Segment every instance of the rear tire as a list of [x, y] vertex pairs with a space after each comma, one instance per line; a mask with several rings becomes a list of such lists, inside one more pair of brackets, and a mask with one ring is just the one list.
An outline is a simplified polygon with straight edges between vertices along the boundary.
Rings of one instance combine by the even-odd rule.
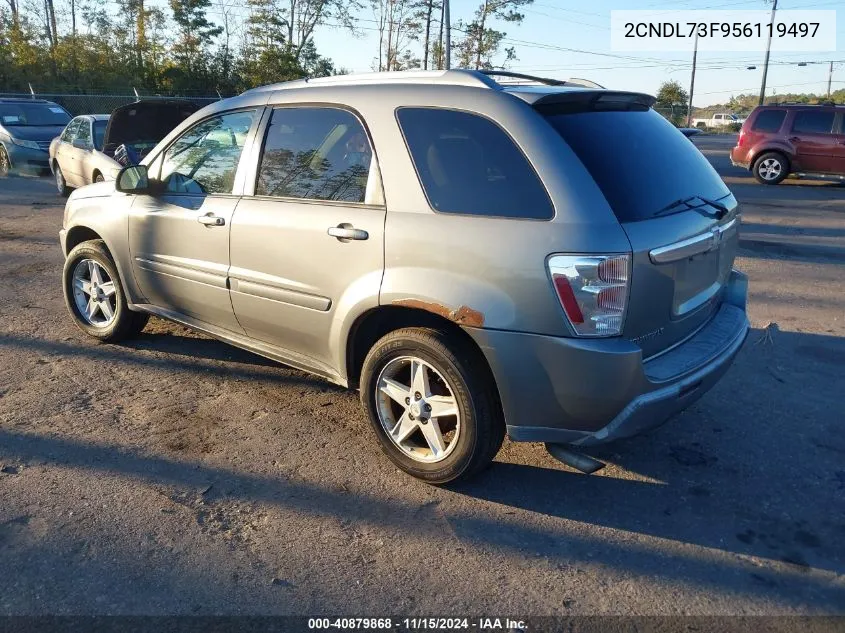
[[54, 173], [57, 190], [59, 195], [63, 197], [67, 197], [71, 193], [71, 188], [67, 186], [63, 173], [58, 163], [56, 161], [54, 168]]
[[65, 262], [63, 272], [63, 289], [66, 305], [76, 325], [85, 333], [104, 342], [114, 343], [138, 335], [149, 320], [149, 315], [129, 310], [124, 290], [115, 264], [102, 239], [79, 243], [69, 254]]
[[93, 180], [94, 183], [104, 182], [104, 178], [102, 174], [98, 172], [97, 171], [94, 175]]
[[788, 176], [790, 171], [790, 167], [789, 160], [782, 154], [778, 152], [766, 152], [757, 158], [753, 165], [752, 171], [755, 178], [759, 183], [769, 185], [774, 185], [778, 184]]
[[[403, 471], [427, 483], [442, 484], [471, 476], [489, 466], [502, 444], [505, 433], [505, 425], [493, 378], [483, 357], [466, 341], [455, 335], [434, 329], [406, 328], [389, 333], [378, 341], [368, 353], [363, 365], [360, 384], [361, 401], [384, 452]], [[415, 371], [422, 371], [423, 378], [415, 381]]]

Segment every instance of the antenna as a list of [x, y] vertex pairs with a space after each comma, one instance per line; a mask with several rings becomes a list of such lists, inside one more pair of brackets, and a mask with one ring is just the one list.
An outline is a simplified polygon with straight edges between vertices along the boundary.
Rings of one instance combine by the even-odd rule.
[[29, 88], [32, 100], [33, 99], [35, 99], [36, 94], [32, 87], [31, 83], [28, 83]]
[[140, 101], [140, 97], [138, 92], [136, 88], [134, 87], [133, 86], [133, 91], [136, 98], [136, 101]]

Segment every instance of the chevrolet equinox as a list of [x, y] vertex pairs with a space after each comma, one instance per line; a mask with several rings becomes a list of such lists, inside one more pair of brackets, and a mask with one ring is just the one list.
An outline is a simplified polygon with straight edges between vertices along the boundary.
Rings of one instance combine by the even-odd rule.
[[73, 320], [86, 334], [111, 343], [140, 333], [150, 314], [175, 321], [242, 348], [360, 391], [361, 401], [383, 450], [400, 469], [428, 482], [443, 483], [475, 473], [492, 461], [507, 434], [514, 441], [544, 442], [565, 456], [580, 447], [610, 441], [656, 426], [703, 395], [726, 371], [748, 334], [745, 275], [733, 270], [740, 221], [737, 201], [702, 154], [652, 108], [652, 96], [538, 78], [529, 85], [494, 81], [492, 73], [454, 70], [343, 76], [268, 85], [203, 108], [179, 125], [136, 166], [123, 168], [116, 180], [76, 189], [67, 202], [61, 234], [64, 296]]

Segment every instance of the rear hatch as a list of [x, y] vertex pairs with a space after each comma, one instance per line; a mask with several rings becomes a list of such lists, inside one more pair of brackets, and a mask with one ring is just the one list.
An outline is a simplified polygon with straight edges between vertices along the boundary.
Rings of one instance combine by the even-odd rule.
[[111, 113], [103, 140], [103, 152], [111, 156], [120, 145], [131, 146], [142, 158], [162, 139], [179, 124], [200, 108], [191, 101], [168, 99], [166, 100], [143, 100], [119, 107]]
[[600, 91], [583, 91], [574, 93], [548, 95], [533, 104], [577, 154], [608, 200], [631, 243], [633, 259], [628, 307], [622, 335], [641, 346], [645, 357], [653, 356], [682, 341], [707, 322], [721, 303], [722, 289], [729, 277], [738, 245], [738, 203], [708, 161], [688, 139], [650, 107], [652, 100], [646, 95]]

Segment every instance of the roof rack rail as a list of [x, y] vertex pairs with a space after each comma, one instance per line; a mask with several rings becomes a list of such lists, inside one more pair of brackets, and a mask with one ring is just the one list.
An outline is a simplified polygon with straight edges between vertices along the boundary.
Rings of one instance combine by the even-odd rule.
[[567, 80], [562, 80], [503, 70], [478, 70], [478, 72], [489, 77], [504, 77], [532, 81], [546, 85], [553, 86], [575, 86], [604, 89], [604, 87], [597, 83], [586, 79], [575, 78], [571, 78]]
[[518, 79], [533, 81], [547, 85], [556, 86], [560, 86], [565, 85], [566, 81], [526, 74], [503, 70], [489, 70], [484, 69], [476, 71], [486, 76], [504, 77]]
[[824, 106], [828, 107], [832, 106], [837, 107], [842, 107], [842, 104], [838, 104], [831, 100], [824, 99], [814, 103], [803, 102], [799, 101], [789, 101], [775, 102], [764, 104], [767, 105], [777, 106], [786, 105], [809, 106]]
[[358, 84], [372, 85], [381, 84], [440, 84], [459, 85], [499, 89], [500, 87], [495, 81], [474, 70], [457, 69], [429, 71], [423, 70], [399, 71], [390, 71], [367, 73], [359, 73], [316, 78], [307, 78], [271, 84], [247, 90], [244, 94], [248, 93], [299, 88], [311, 86], [324, 86]]

